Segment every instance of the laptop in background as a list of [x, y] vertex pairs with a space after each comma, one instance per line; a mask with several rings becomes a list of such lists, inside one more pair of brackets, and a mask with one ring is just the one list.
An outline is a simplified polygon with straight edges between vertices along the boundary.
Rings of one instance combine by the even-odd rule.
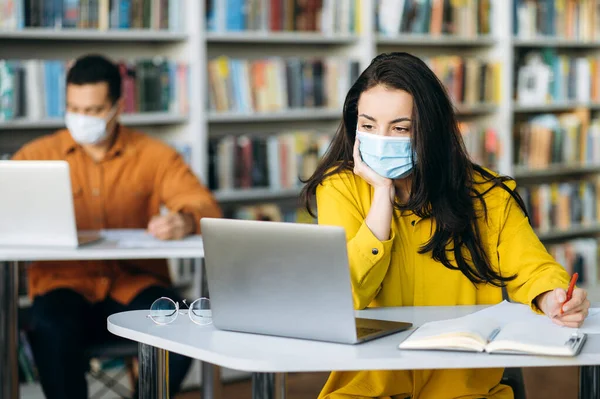
[[100, 232], [90, 231], [77, 232], [70, 176], [69, 165], [66, 161], [21, 161], [1, 160], [0, 168], [0, 246], [21, 246], [76, 247], [101, 240]]
[[201, 227], [204, 245], [207, 278], [214, 324], [217, 329], [352, 344], [358, 343], [408, 329], [411, 323], [355, 318], [352, 296], [345, 232], [342, 227], [276, 222], [202, 218]]

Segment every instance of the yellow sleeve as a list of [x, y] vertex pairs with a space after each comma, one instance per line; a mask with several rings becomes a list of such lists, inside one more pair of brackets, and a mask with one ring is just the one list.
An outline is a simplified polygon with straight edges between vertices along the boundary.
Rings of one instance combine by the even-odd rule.
[[189, 168], [180, 155], [173, 151], [168, 161], [164, 163], [165, 167], [160, 174], [159, 187], [161, 195], [161, 199], [168, 209], [174, 212], [178, 212], [187, 213], [193, 215], [196, 225], [196, 234], [201, 233], [200, 228], [200, 219], [203, 217], [222, 217], [222, 213], [219, 206], [209, 190], [204, 186]]
[[348, 246], [348, 256], [354, 304], [356, 309], [365, 309], [377, 294], [390, 264], [392, 244], [394, 238], [393, 231], [389, 240], [383, 241], [378, 240], [365, 223], [366, 213], [362, 212], [357, 198], [358, 194], [339, 180], [333, 184], [326, 182], [318, 187], [316, 194], [319, 224], [340, 226], [345, 229]]
[[565, 269], [559, 264], [554, 259], [547, 251], [535, 233], [523, 211], [509, 193], [505, 192], [507, 196], [504, 209], [501, 214], [498, 248], [499, 264], [501, 273], [506, 276], [516, 274], [516, 278], [507, 283], [507, 292], [512, 300], [530, 305], [535, 312], [541, 313], [533, 301], [538, 295], [556, 288], [567, 288], [569, 281], [569, 276]]

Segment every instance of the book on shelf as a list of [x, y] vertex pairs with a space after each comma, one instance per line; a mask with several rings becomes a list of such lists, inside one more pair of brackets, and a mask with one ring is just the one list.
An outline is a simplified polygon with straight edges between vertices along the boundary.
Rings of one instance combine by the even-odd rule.
[[325, 35], [339, 34], [344, 35], [360, 33], [361, 25], [361, 11], [359, 10], [360, 0], [205, 0], [207, 31], [216, 33], [245, 31], [270, 32], [319, 32]]
[[535, 1], [527, 0], [513, 0], [513, 33], [516, 37], [523, 38], [549, 37], [585, 41], [600, 40], [600, 10], [596, 0], [539, 0]]
[[525, 203], [532, 227], [540, 234], [557, 230], [564, 231], [579, 226], [593, 226], [600, 223], [600, 215], [598, 211], [600, 203], [600, 177], [597, 177], [585, 180], [565, 181], [518, 187], [518, 191]]
[[359, 62], [341, 58], [308, 59], [275, 57], [254, 60], [238, 59], [222, 56], [208, 61], [209, 92], [209, 110], [220, 112], [228, 111], [241, 113], [278, 111], [301, 108], [324, 108], [341, 109], [348, 90], [359, 74]]
[[594, 238], [579, 238], [560, 243], [547, 245], [547, 249], [557, 262], [563, 266], [570, 275], [576, 272], [579, 274], [577, 285], [587, 288], [598, 286], [598, 239]]
[[403, 34], [450, 35], [465, 37], [475, 37], [479, 35], [488, 35], [492, 33], [492, 0], [465, 0], [461, 1], [447, 0], [377, 0], [375, 21], [377, 32], [386, 36], [394, 37]]
[[307, 223], [309, 224], [316, 223], [316, 219], [309, 214], [306, 209], [296, 206], [283, 206], [273, 203], [261, 203], [259, 204], [240, 206], [235, 207], [226, 211], [226, 217], [236, 219], [280, 222], [301, 223]]
[[[0, 121], [17, 119], [38, 120], [46, 118], [62, 118], [65, 113], [65, 95], [66, 75], [70, 62], [58, 60], [0, 60]], [[189, 107], [188, 93], [189, 87], [189, 68], [186, 64], [158, 57], [151, 59], [143, 59], [117, 62], [122, 78], [122, 89], [124, 104], [124, 113], [165, 112], [184, 115], [188, 113]]]
[[184, 12], [183, 8], [185, 0], [4, 0], [0, 5], [0, 30], [19, 30], [29, 28], [73, 29], [95, 29], [99, 30], [120, 29], [143, 29], [181, 31], [184, 24]]
[[300, 187], [300, 178], [306, 179], [313, 173], [319, 160], [328, 147], [331, 139], [331, 135], [309, 131], [287, 132], [267, 136], [249, 135], [230, 135], [209, 141], [209, 188], [215, 190], [224, 190], [245, 189], [262, 187], [277, 190]]
[[486, 60], [475, 57], [447, 56], [438, 56], [436, 57], [422, 58], [441, 81], [455, 104], [460, 105], [472, 106], [484, 103], [493, 104], [498, 104], [501, 100], [502, 67], [500, 62]]
[[522, 105], [533, 105], [550, 103], [575, 102], [583, 104], [600, 102], [600, 57], [593, 55], [582, 55], [562, 54], [554, 49], [544, 49], [516, 54], [517, 81], [515, 90], [517, 102]]
[[579, 108], [572, 111], [555, 114], [544, 114], [533, 117], [528, 120], [518, 123], [515, 128], [515, 153], [517, 166], [533, 170], [546, 168], [553, 165], [558, 165], [566, 167], [573, 167], [589, 165], [600, 165], [600, 118], [596, 117], [591, 120], [590, 111], [586, 108]]
[[410, 350], [448, 350], [455, 351], [558, 356], [572, 357], [579, 353], [588, 335], [572, 328], [564, 328], [553, 323], [547, 316], [535, 314], [528, 305], [504, 302], [462, 317], [428, 322], [417, 328], [409, 337], [399, 344], [399, 349]]
[[500, 158], [502, 149], [497, 130], [492, 126], [485, 127], [479, 123], [460, 121], [459, 126], [466, 148], [473, 162], [480, 165], [495, 171], [499, 169], [498, 162]]

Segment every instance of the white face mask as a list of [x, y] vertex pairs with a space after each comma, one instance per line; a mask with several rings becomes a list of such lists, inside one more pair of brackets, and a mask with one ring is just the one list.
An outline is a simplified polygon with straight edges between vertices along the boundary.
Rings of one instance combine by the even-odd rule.
[[108, 136], [107, 123], [114, 115], [116, 111], [116, 106], [111, 109], [107, 118], [103, 118], [76, 113], [67, 112], [65, 116], [65, 123], [71, 135], [76, 142], [83, 145], [93, 145], [103, 142]]

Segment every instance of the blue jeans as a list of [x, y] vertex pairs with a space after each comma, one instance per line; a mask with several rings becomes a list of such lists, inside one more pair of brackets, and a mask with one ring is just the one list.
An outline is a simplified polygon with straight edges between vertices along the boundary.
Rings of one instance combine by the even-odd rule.
[[[179, 296], [168, 288], [154, 286], [148, 288], [139, 294], [126, 306], [109, 298], [99, 303], [92, 304], [79, 294], [69, 289], [57, 289], [34, 299], [31, 311], [31, 319], [29, 336], [42, 387], [47, 399], [88, 399], [88, 391], [85, 374], [89, 367], [84, 355], [85, 349], [90, 344], [122, 339], [108, 332], [106, 326], [106, 318], [112, 314], [129, 310], [138, 310], [149, 309], [153, 301], [162, 296], [181, 302]], [[177, 392], [191, 365], [191, 358], [172, 353], [169, 357], [170, 361], [170, 384], [171, 396]]]

